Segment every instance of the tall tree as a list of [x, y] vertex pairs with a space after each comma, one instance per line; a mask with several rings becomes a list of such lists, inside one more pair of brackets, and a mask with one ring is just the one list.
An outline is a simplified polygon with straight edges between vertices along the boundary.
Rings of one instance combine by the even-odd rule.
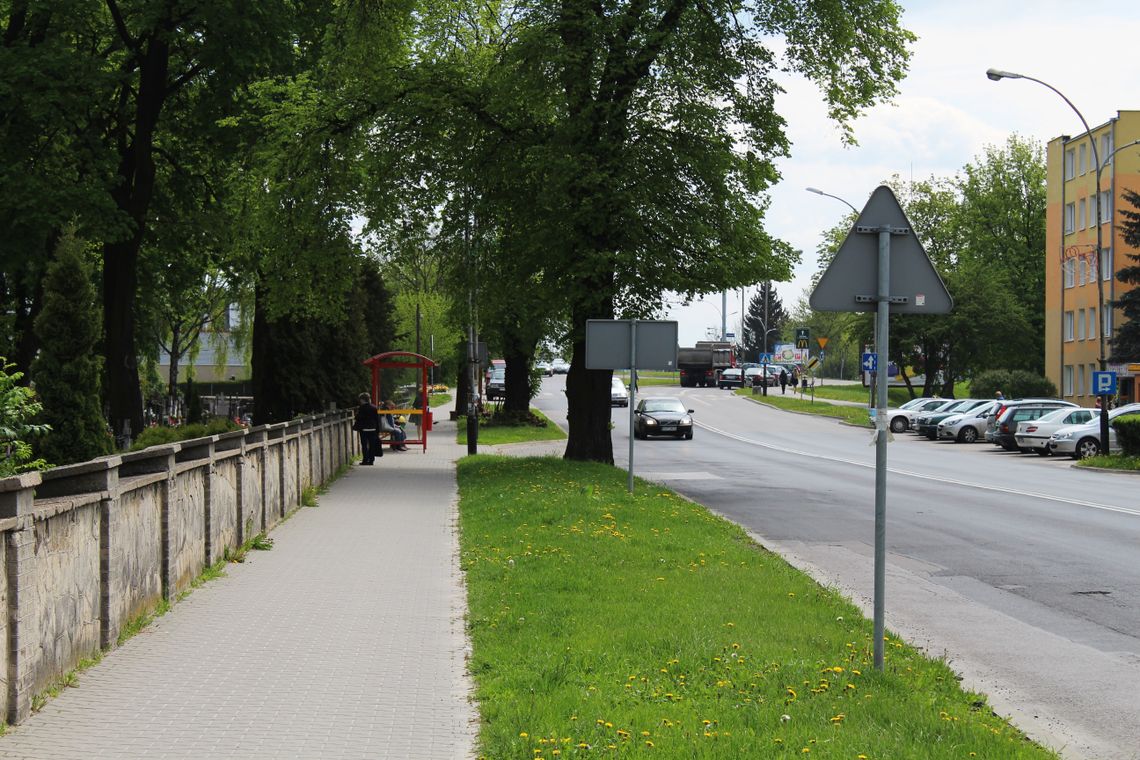
[[34, 442], [34, 449], [53, 466], [82, 461], [108, 453], [113, 443], [102, 414], [101, 385], [102, 356], [96, 351], [100, 336], [100, 315], [92, 268], [88, 258], [87, 244], [75, 236], [73, 227], [64, 232], [44, 280], [44, 305], [34, 324], [42, 348], [33, 364], [37, 394], [44, 407], [38, 421], [50, 426], [50, 432]]
[[[1121, 267], [1117, 270], [1116, 277], [1122, 284], [1129, 286], [1112, 304], [1113, 308], [1121, 309], [1125, 320], [1115, 329], [1111, 344], [1112, 362], [1132, 362], [1140, 360], [1140, 253], [1127, 253], [1128, 258], [1137, 263]], [[1119, 212], [1124, 218], [1121, 226], [1123, 241], [1134, 249], [1140, 249], [1140, 194], [1132, 190], [1124, 190], [1124, 199], [1133, 209], [1121, 208]]]
[[746, 356], [750, 362], [763, 350], [771, 351], [782, 332], [788, 317], [779, 295], [772, 286], [772, 282], [768, 281], [761, 284], [759, 291], [752, 297], [744, 320], [743, 343]]

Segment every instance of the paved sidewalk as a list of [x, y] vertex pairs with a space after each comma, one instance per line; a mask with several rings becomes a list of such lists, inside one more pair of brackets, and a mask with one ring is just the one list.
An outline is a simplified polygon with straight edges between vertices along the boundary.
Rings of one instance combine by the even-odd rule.
[[68, 689], [0, 740], [0, 758], [472, 758], [477, 721], [466, 676], [465, 597], [458, 561], [455, 460], [466, 451], [455, 444], [455, 425], [444, 418], [430, 435], [428, 451], [389, 452], [372, 467], [355, 466], [321, 497], [317, 508], [303, 508], [272, 532], [273, 550], [251, 553], [245, 564], [229, 564], [226, 576], [196, 590], [163, 617], [80, 676], [78, 688]]

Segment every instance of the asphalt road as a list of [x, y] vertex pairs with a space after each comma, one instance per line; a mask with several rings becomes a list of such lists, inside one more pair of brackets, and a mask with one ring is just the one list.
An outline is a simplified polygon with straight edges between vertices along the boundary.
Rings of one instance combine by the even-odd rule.
[[[963, 677], [965, 686], [987, 694], [993, 706], [1037, 739], [1071, 757], [1140, 758], [1140, 710], [1135, 693], [1140, 680], [1140, 476], [1075, 470], [1070, 460], [1007, 453], [989, 444], [935, 443], [908, 433], [895, 436], [888, 448], [888, 575], [885, 601], [887, 627], [935, 656], [944, 656]], [[875, 453], [870, 431], [814, 416], [784, 412], [717, 389], [643, 388], [643, 395], [676, 395], [693, 410], [697, 428], [693, 441], [662, 439], [635, 442], [634, 473], [663, 483], [745, 527], [763, 544], [870, 611], [873, 583]], [[565, 419], [564, 375], [547, 379], [535, 403], [559, 422]], [[628, 411], [613, 409], [615, 461], [624, 468], [628, 460]]]

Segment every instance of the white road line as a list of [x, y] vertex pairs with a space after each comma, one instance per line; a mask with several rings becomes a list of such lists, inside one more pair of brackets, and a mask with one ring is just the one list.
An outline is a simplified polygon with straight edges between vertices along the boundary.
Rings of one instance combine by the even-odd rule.
[[[1066, 504], [1136, 516], [1140, 516], [1140, 510], [1077, 499], [1067, 498], [1051, 494], [1028, 491], [962, 480], [888, 467], [889, 472], [918, 479], [949, 484], [964, 486], [1000, 493], [1031, 497]], [[849, 459], [790, 449], [783, 445], [770, 444], [754, 440], [695, 421], [694, 425], [712, 432], [747, 444], [813, 459], [843, 463], [867, 469], [874, 469], [876, 464]]]

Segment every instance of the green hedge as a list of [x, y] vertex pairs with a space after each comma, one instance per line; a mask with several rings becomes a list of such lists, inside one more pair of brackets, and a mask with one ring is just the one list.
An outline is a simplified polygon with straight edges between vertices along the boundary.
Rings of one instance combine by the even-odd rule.
[[1112, 426], [1116, 432], [1118, 441], [1123, 451], [1126, 456], [1140, 456], [1140, 414], [1127, 414], [1119, 417], [1112, 422]]
[[224, 433], [241, 429], [243, 427], [225, 418], [219, 418], [204, 424], [198, 423], [172, 427], [162, 426], [147, 428], [132, 442], [131, 451], [138, 450], [151, 446], [159, 445]]

